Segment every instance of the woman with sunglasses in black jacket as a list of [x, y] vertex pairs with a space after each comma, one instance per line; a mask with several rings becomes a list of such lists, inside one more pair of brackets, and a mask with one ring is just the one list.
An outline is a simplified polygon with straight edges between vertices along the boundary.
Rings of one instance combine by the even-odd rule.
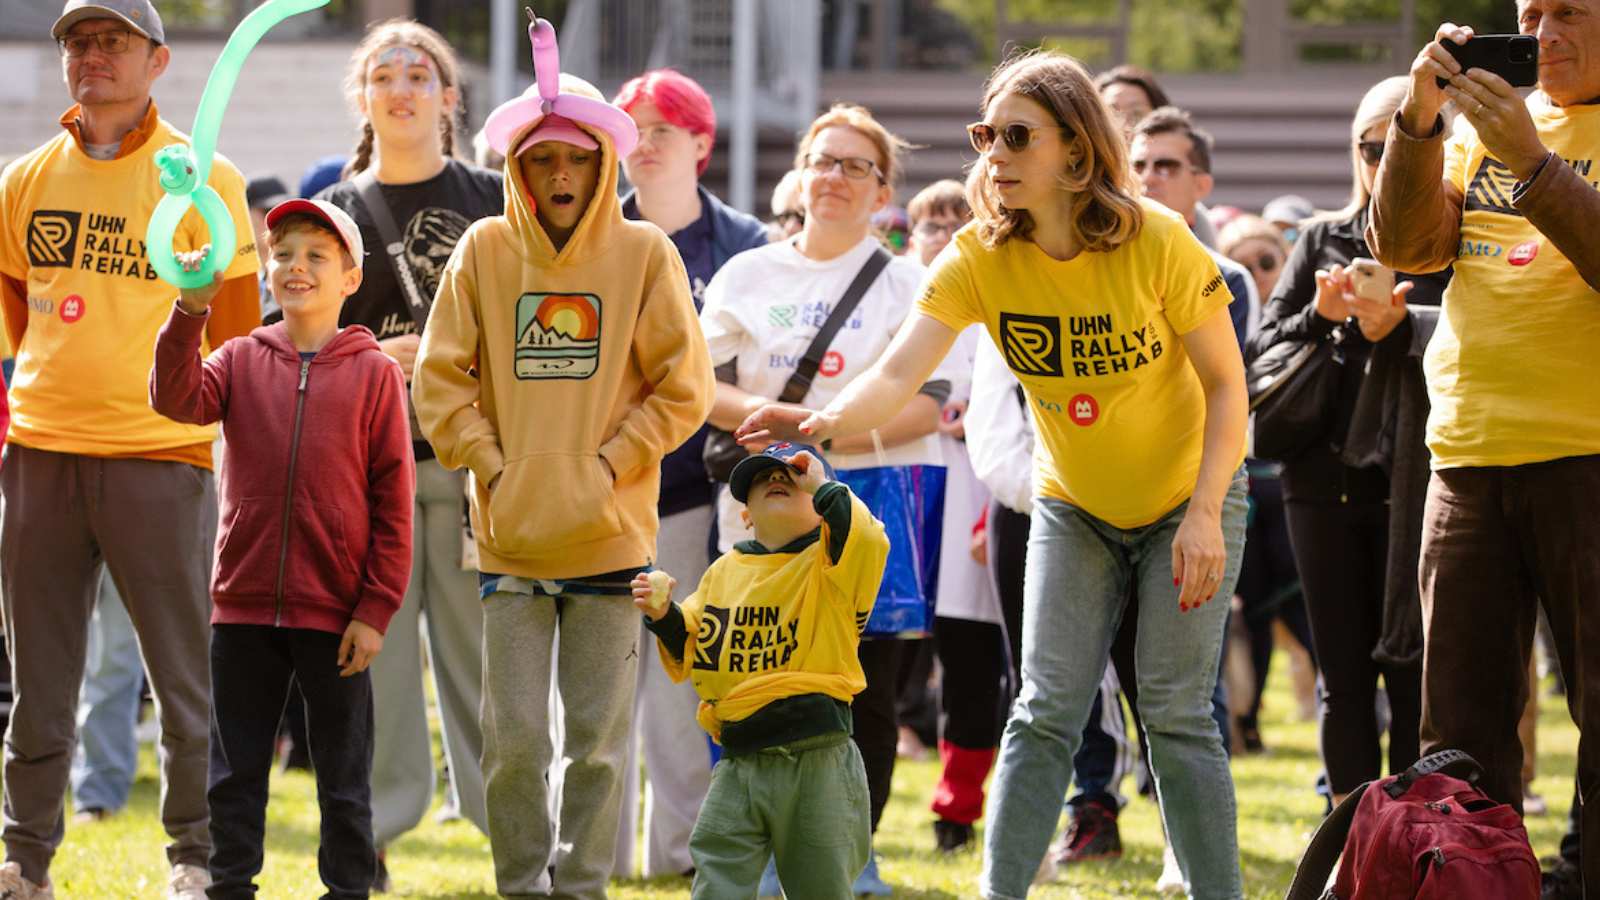
[[[1388, 351], [1420, 381], [1420, 357], [1433, 328], [1448, 273], [1421, 277], [1397, 275], [1398, 286], [1386, 303], [1363, 301], [1354, 295], [1348, 267], [1356, 257], [1372, 257], [1364, 238], [1370, 197], [1389, 124], [1405, 95], [1407, 80], [1392, 77], [1371, 88], [1362, 100], [1352, 123], [1353, 196], [1345, 209], [1313, 219], [1305, 226], [1264, 309], [1260, 329], [1247, 340], [1247, 362], [1281, 342], [1336, 341], [1337, 392], [1323, 419], [1325, 432], [1307, 451], [1283, 461], [1283, 486], [1291, 544], [1308, 608], [1316, 659], [1322, 671], [1324, 700], [1320, 730], [1322, 754], [1334, 803], [1363, 782], [1383, 775], [1376, 691], [1382, 675], [1390, 712], [1389, 772], [1401, 772], [1419, 757], [1421, 636], [1402, 653], [1383, 641], [1386, 605], [1417, 608], [1415, 543], [1391, 540], [1391, 479], [1394, 445], [1386, 465], [1348, 450], [1376, 445], [1379, 430], [1394, 419], [1382, 414], [1353, 423], [1371, 357]], [[1426, 459], [1419, 430], [1400, 437], [1410, 458]], [[1420, 531], [1420, 508], [1415, 523], [1399, 522], [1400, 532]], [[1413, 506], [1396, 496], [1395, 509], [1408, 510]]]

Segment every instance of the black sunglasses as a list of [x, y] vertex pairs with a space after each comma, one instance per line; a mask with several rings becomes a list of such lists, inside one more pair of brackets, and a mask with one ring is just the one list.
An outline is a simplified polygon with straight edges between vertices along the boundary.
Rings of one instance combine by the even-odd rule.
[[[1035, 132], [1050, 130], [1046, 127], [1035, 127], [1019, 122], [1006, 125], [998, 129], [988, 123], [978, 122], [967, 126], [970, 143], [978, 153], [988, 153], [994, 145], [997, 137], [1013, 152], [1020, 152], [1026, 149], [1032, 141]], [[1071, 141], [1071, 131], [1064, 126], [1056, 126], [1064, 141]]]
[[1363, 161], [1369, 165], [1375, 166], [1379, 164], [1383, 155], [1385, 145], [1383, 141], [1362, 141], [1357, 143], [1357, 148]]
[[1279, 260], [1275, 255], [1268, 253], [1263, 253], [1256, 262], [1254, 268], [1259, 271], [1265, 273], [1269, 273], [1275, 271], [1279, 264]]

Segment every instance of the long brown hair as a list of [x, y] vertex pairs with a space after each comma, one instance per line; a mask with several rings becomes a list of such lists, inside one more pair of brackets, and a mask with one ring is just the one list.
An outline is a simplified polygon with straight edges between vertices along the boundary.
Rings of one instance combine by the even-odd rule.
[[[367, 86], [367, 69], [372, 57], [382, 50], [395, 46], [408, 46], [427, 54], [435, 63], [443, 88], [459, 88], [461, 81], [459, 63], [453, 47], [434, 29], [410, 19], [391, 19], [371, 26], [351, 57], [344, 82], [345, 97], [359, 113], [359, 101]], [[370, 166], [375, 140], [375, 133], [369, 116], [362, 116], [362, 133], [351, 158], [343, 173], [346, 178], [364, 171]], [[442, 110], [439, 124], [443, 153], [447, 157], [456, 156], [455, 135], [461, 111], [459, 100], [454, 111]]]
[[[986, 83], [979, 115], [985, 114], [999, 97], [1013, 93], [1038, 103], [1054, 117], [1078, 152], [1077, 162], [1058, 176], [1058, 187], [1071, 204], [1068, 224], [1075, 242], [1086, 250], [1105, 253], [1136, 237], [1144, 220], [1125, 140], [1082, 65], [1067, 55], [1049, 51], [1032, 51], [1015, 57], [997, 67]], [[1035, 223], [1026, 210], [1010, 210], [1003, 206], [986, 167], [980, 160], [970, 165], [966, 187], [968, 200], [978, 225], [978, 236], [986, 247], [994, 248], [1013, 237], [1029, 238]]]

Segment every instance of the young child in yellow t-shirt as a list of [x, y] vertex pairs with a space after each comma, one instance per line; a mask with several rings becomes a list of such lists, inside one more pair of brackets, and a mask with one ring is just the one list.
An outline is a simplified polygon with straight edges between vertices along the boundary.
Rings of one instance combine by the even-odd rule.
[[661, 571], [637, 576], [631, 584], [635, 601], [658, 640], [662, 663], [674, 682], [690, 678], [701, 699], [697, 720], [724, 748], [690, 841], [695, 897], [745, 896], [754, 892], [770, 854], [775, 857], [780, 881], [791, 896], [825, 898], [850, 897], [852, 882], [868, 861], [870, 821], [865, 768], [851, 736], [850, 700], [866, 686], [856, 647], [875, 600], [889, 547], [884, 527], [833, 473], [821, 454], [808, 446], [783, 442], [740, 462], [730, 477], [730, 488], [756, 538], [740, 543], [708, 569], [695, 592], [680, 605], [669, 600], [673, 581]]

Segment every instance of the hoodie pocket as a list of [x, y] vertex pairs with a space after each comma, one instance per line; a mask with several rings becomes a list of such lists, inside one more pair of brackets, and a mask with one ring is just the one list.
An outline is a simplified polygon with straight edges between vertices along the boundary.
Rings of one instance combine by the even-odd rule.
[[341, 508], [307, 501], [303, 496], [296, 499], [289, 548], [290, 555], [285, 573], [285, 592], [311, 596], [327, 596], [337, 601], [348, 603], [355, 598], [359, 565], [348, 549]]
[[507, 462], [487, 503], [488, 543], [506, 556], [545, 556], [554, 550], [613, 538], [623, 533], [613, 483], [598, 454], [541, 453]]
[[217, 548], [215, 592], [225, 595], [271, 595], [275, 585], [281, 500], [274, 498], [244, 498], [233, 509], [220, 530]]

